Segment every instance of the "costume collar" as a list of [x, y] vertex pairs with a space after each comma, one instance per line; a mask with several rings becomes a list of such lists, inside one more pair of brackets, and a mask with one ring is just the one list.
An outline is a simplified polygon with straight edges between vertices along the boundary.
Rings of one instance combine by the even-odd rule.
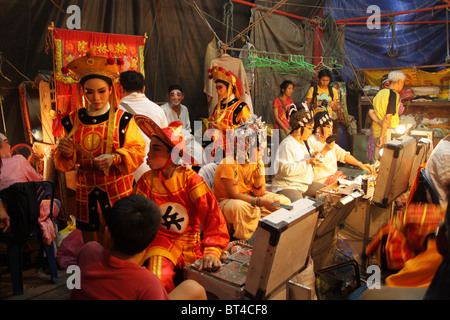
[[84, 124], [91, 125], [101, 123], [107, 121], [108, 121], [110, 108], [108, 108], [108, 109], [104, 114], [96, 116], [88, 116], [86, 108], [82, 108], [78, 110], [78, 114], [80, 121]]

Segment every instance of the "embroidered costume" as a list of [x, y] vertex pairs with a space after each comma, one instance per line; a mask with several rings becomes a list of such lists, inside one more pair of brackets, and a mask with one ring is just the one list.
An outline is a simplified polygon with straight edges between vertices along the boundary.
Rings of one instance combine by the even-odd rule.
[[[134, 193], [143, 195], [157, 203], [161, 210], [161, 226], [155, 239], [143, 253], [141, 261], [149, 260], [148, 268], [160, 278], [169, 293], [174, 287], [173, 278], [175, 274], [175, 269], [180, 269], [184, 266], [192, 263], [206, 255], [211, 255], [219, 259], [223, 249], [228, 245], [229, 237], [225, 220], [213, 193], [204, 180], [193, 170], [187, 167], [178, 165], [170, 178], [164, 179], [160, 170], [151, 170], [145, 173], [138, 181], [134, 189]], [[186, 159], [190, 157], [185, 150], [184, 139], [181, 130], [181, 122], [170, 123], [168, 128], [161, 129], [149, 118], [142, 116], [136, 116], [136, 121], [143, 132], [151, 138], [155, 135], [177, 151], [179, 147]], [[195, 159], [191, 158], [189, 162], [194, 163]], [[170, 157], [168, 162], [173, 161]]]
[[224, 150], [226, 155], [233, 153], [229, 150], [227, 150], [227, 130], [236, 128], [237, 127], [247, 120], [250, 115], [250, 110], [247, 104], [241, 100], [241, 92], [242, 90], [240, 80], [231, 72], [221, 67], [214, 67], [208, 70], [210, 73], [209, 77], [215, 82], [219, 80], [228, 84], [228, 98], [224, 99], [226, 102], [219, 102], [215, 108], [213, 114], [210, 116], [209, 121], [215, 121], [222, 135], [223, 140], [216, 139], [214, 143], [214, 150], [220, 149]]
[[100, 226], [99, 215], [99, 205], [102, 209], [111, 207], [119, 199], [131, 194], [133, 186], [133, 173], [143, 160], [144, 154], [144, 145], [142, 137], [135, 122], [130, 114], [121, 110], [115, 110], [114, 121], [117, 125], [114, 131], [114, 136], [111, 150], [115, 155], [115, 163], [106, 173], [95, 168], [93, 159], [102, 154], [106, 153], [108, 126], [108, 113], [95, 117], [91, 117], [86, 113], [87, 109], [83, 108], [73, 112], [61, 121], [68, 135], [74, 128], [73, 142], [80, 147], [71, 159], [65, 158], [60, 152], [56, 151], [55, 156], [55, 168], [64, 172], [72, 170], [78, 165], [77, 174], [77, 209], [74, 214], [77, 221], [77, 228], [86, 231], [99, 231]]
[[[56, 169], [65, 172], [77, 169], [77, 188], [76, 199], [77, 207], [75, 213], [77, 228], [83, 231], [90, 231], [102, 233], [104, 225], [102, 217], [102, 210], [109, 208], [119, 199], [132, 193], [133, 173], [143, 161], [145, 149], [144, 141], [138, 127], [129, 113], [119, 110], [113, 80], [119, 76], [119, 68], [114, 59], [101, 56], [95, 56], [91, 50], [86, 56], [76, 59], [63, 68], [63, 72], [70, 75], [74, 80], [83, 83], [88, 79], [96, 78], [104, 80], [111, 88], [109, 99], [104, 108], [108, 110], [104, 114], [96, 116], [89, 116], [86, 108], [80, 108], [61, 120], [65, 130], [63, 138], [71, 138], [74, 149], [73, 156], [67, 157], [57, 147], [54, 158]], [[114, 156], [113, 164], [107, 169], [99, 170], [94, 163], [94, 158], [103, 154], [109, 154]], [[102, 239], [94, 235], [94, 239], [101, 241]]]

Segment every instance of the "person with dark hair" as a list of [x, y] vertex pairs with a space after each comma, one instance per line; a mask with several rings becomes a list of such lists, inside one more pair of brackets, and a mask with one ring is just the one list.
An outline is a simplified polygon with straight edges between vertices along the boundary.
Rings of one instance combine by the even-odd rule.
[[338, 171], [337, 162], [348, 163], [358, 167], [372, 174], [372, 167], [368, 164], [364, 164], [351, 155], [350, 153], [339, 146], [336, 141], [337, 135], [332, 136], [333, 132], [333, 122], [328, 112], [323, 111], [318, 113], [314, 117], [314, 133], [308, 139], [309, 145], [314, 152], [320, 153], [323, 157], [323, 165], [314, 167], [314, 181], [327, 184], [328, 185], [334, 183], [339, 177], [343, 177], [342, 172]]
[[221, 266], [220, 257], [223, 249], [228, 245], [229, 239], [225, 220], [213, 193], [204, 180], [192, 169], [179, 163], [180, 156], [185, 164], [192, 164], [196, 161], [187, 152], [181, 131], [182, 123], [173, 121], [167, 128], [161, 128], [150, 119], [144, 116], [135, 116], [137, 124], [151, 139], [151, 145], [147, 160], [151, 170], [147, 171], [138, 181], [132, 193], [143, 195], [157, 203], [161, 211], [161, 226], [155, 239], [142, 254], [142, 263], [148, 260], [148, 268], [161, 279], [167, 292], [171, 292], [175, 286], [176, 275], [180, 273], [185, 265], [191, 264], [201, 259], [200, 270], [217, 271]]
[[192, 132], [190, 123], [189, 112], [187, 107], [181, 103], [184, 98], [183, 88], [179, 85], [171, 85], [168, 90], [167, 96], [169, 101], [161, 106], [166, 116], [168, 123], [179, 121], [183, 123], [182, 130], [189, 134]]
[[262, 121], [252, 114], [248, 120], [234, 131], [235, 141], [235, 156], [229, 156], [220, 162], [215, 171], [213, 190], [227, 223], [229, 232], [233, 238], [246, 241], [250, 239], [256, 230], [260, 219], [279, 209], [273, 203], [291, 204], [285, 196], [273, 193], [266, 190], [265, 169], [262, 158], [267, 147], [267, 130]]
[[106, 211], [104, 215], [106, 223], [105, 232], [105, 247], [96, 242], [90, 242], [84, 245], [78, 256], [78, 266], [81, 272], [80, 288], [71, 289], [71, 300], [133, 300], [206, 299], [205, 291], [199, 284], [191, 280], [182, 283], [168, 295], [158, 277], [137, 263], [140, 259], [141, 254], [155, 238], [160, 226], [160, 210], [157, 204], [141, 195], [131, 195], [117, 201], [112, 208]]
[[42, 175], [38, 174], [25, 157], [19, 154], [19, 155], [12, 156], [10, 151], [11, 149], [8, 138], [4, 134], [0, 133], [0, 190], [4, 190], [13, 184], [19, 182], [38, 181], [42, 181], [43, 179]]
[[291, 107], [294, 103], [291, 97], [293, 93], [294, 87], [293, 82], [289, 80], [286, 80], [281, 83], [280, 88], [280, 93], [278, 97], [274, 99], [273, 104], [273, 109], [275, 121], [274, 129], [280, 129], [279, 132], [280, 141], [284, 139], [289, 133], [289, 118], [288, 118]]
[[[103, 211], [109, 208], [119, 199], [131, 194], [133, 186], [133, 173], [143, 161], [145, 154], [145, 147], [143, 138], [131, 114], [119, 109], [117, 98], [113, 81], [119, 77], [119, 66], [113, 58], [110, 59], [104, 56], [96, 55], [90, 50], [87, 55], [72, 61], [64, 68], [64, 72], [80, 83], [83, 90], [86, 107], [80, 107], [61, 120], [65, 131], [63, 137], [59, 140], [54, 157], [55, 168], [63, 172], [71, 171], [77, 168], [77, 184], [76, 209], [73, 214], [76, 219], [76, 227], [82, 231], [84, 242], [91, 241], [97, 241], [102, 242], [104, 226]], [[76, 101], [82, 101], [81, 96]]]
[[[169, 86], [167, 96], [169, 101], [161, 106], [166, 116], [168, 123], [176, 122], [177, 121], [182, 123], [182, 132], [185, 140], [186, 146], [197, 161], [202, 164], [204, 159], [203, 148], [201, 144], [195, 140], [195, 138], [192, 134], [189, 112], [187, 107], [181, 103], [184, 98], [183, 90], [181, 86], [177, 84]], [[200, 168], [198, 167], [194, 167], [194, 171]]]
[[312, 134], [314, 127], [314, 119], [313, 112], [306, 108], [293, 111], [290, 117], [291, 133], [280, 143], [275, 160], [275, 164], [278, 169], [272, 181], [272, 191], [284, 195], [289, 198], [292, 203], [305, 196], [310, 196], [314, 197], [317, 190], [325, 186], [323, 183], [313, 182], [314, 176], [314, 167], [322, 165], [321, 161], [314, 157], [313, 151], [308, 144], [308, 137]]
[[[145, 94], [145, 80], [142, 74], [134, 70], [130, 70], [121, 73], [119, 77], [122, 98], [119, 103], [120, 109], [128, 112], [134, 115], [137, 114], [146, 116], [150, 118], [162, 127], [166, 127], [169, 123], [163, 110], [158, 105], [147, 98]], [[135, 181], [137, 181], [144, 173], [150, 169], [146, 163], [146, 156], [149, 150], [150, 140], [147, 136], [140, 131], [145, 143], [145, 155], [143, 163], [139, 167], [133, 174]]]
[[227, 130], [236, 128], [247, 120], [250, 114], [249, 106], [241, 99], [243, 92], [242, 84], [239, 78], [233, 73], [221, 67], [214, 67], [208, 70], [210, 79], [215, 83], [218, 96], [218, 103], [214, 110], [213, 114], [208, 118], [209, 122], [209, 128], [215, 132], [213, 156], [218, 153], [221, 157], [231, 155], [231, 148], [227, 151]]
[[333, 116], [333, 111], [338, 112], [339, 110], [339, 94], [337, 90], [333, 87], [329, 85], [331, 80], [332, 75], [330, 71], [326, 69], [320, 70], [318, 75], [319, 83], [318, 85], [313, 85], [308, 91], [306, 97], [306, 104], [316, 113], [323, 111], [328, 111], [330, 115], [337, 119], [337, 117]]

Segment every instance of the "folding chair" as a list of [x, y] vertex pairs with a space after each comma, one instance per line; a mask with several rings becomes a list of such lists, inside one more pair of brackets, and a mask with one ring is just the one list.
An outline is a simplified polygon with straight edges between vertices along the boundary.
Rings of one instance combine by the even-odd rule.
[[11, 220], [11, 227], [12, 235], [8, 234], [3, 236], [3, 240], [7, 246], [13, 291], [14, 295], [23, 294], [23, 283], [22, 274], [23, 266], [22, 245], [32, 236], [36, 235], [40, 246], [40, 257], [41, 259], [44, 249], [48, 260], [50, 271], [50, 277], [52, 284], [58, 281], [57, 267], [53, 242], [49, 245], [44, 244], [42, 237], [42, 232], [39, 225], [38, 220], [40, 213], [40, 205], [43, 200], [50, 198], [50, 212], [47, 219], [52, 219], [53, 214], [54, 192], [54, 184], [50, 181], [39, 181], [35, 182], [16, 183], [5, 189], [0, 192], [0, 196], [3, 202], [7, 207], [7, 212]]

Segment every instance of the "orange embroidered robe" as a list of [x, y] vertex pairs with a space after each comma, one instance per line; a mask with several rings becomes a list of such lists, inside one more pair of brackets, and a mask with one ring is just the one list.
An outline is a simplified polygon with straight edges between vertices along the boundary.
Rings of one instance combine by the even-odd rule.
[[[87, 109], [83, 108], [73, 112], [68, 116], [62, 119], [62, 124], [65, 130], [64, 136], [68, 136], [73, 131], [71, 135], [77, 150], [71, 158], [66, 158], [57, 149], [54, 159], [56, 169], [65, 172], [73, 170], [77, 167], [77, 181], [76, 200], [77, 206], [75, 214], [78, 228], [85, 231], [100, 231], [100, 226], [99, 216], [102, 209], [108, 208], [121, 198], [131, 194], [133, 187], [133, 173], [143, 161], [145, 154], [145, 143], [131, 114], [121, 110], [116, 110], [114, 115], [111, 119], [112, 125], [110, 143], [108, 147], [108, 132], [109, 112], [99, 116], [92, 117], [85, 113]], [[106, 171], [97, 170], [92, 159], [106, 153], [116, 153], [114, 164]]]
[[[221, 104], [219, 109], [217, 106], [211, 118], [212, 121], [218, 121], [218, 126], [222, 134], [223, 140], [221, 141], [215, 141], [215, 150], [219, 147], [226, 151], [227, 151], [226, 146], [226, 129], [233, 129], [239, 126], [241, 123], [246, 121], [250, 114], [249, 108], [247, 104], [241, 100], [236, 98], [225, 104]], [[232, 153], [227, 152], [227, 156]]]
[[[151, 243], [142, 257], [142, 262], [153, 256], [163, 256], [169, 259], [176, 265], [184, 266], [192, 263], [206, 255], [213, 255], [220, 259], [221, 252], [229, 244], [229, 236], [225, 220], [214, 195], [203, 179], [190, 168], [179, 166], [173, 176], [163, 182], [159, 178], [158, 171], [151, 170], [146, 172], [136, 184], [134, 193], [143, 195], [157, 203], [161, 210], [161, 225], [155, 240]], [[203, 239], [200, 238], [200, 229], [202, 225]]]

